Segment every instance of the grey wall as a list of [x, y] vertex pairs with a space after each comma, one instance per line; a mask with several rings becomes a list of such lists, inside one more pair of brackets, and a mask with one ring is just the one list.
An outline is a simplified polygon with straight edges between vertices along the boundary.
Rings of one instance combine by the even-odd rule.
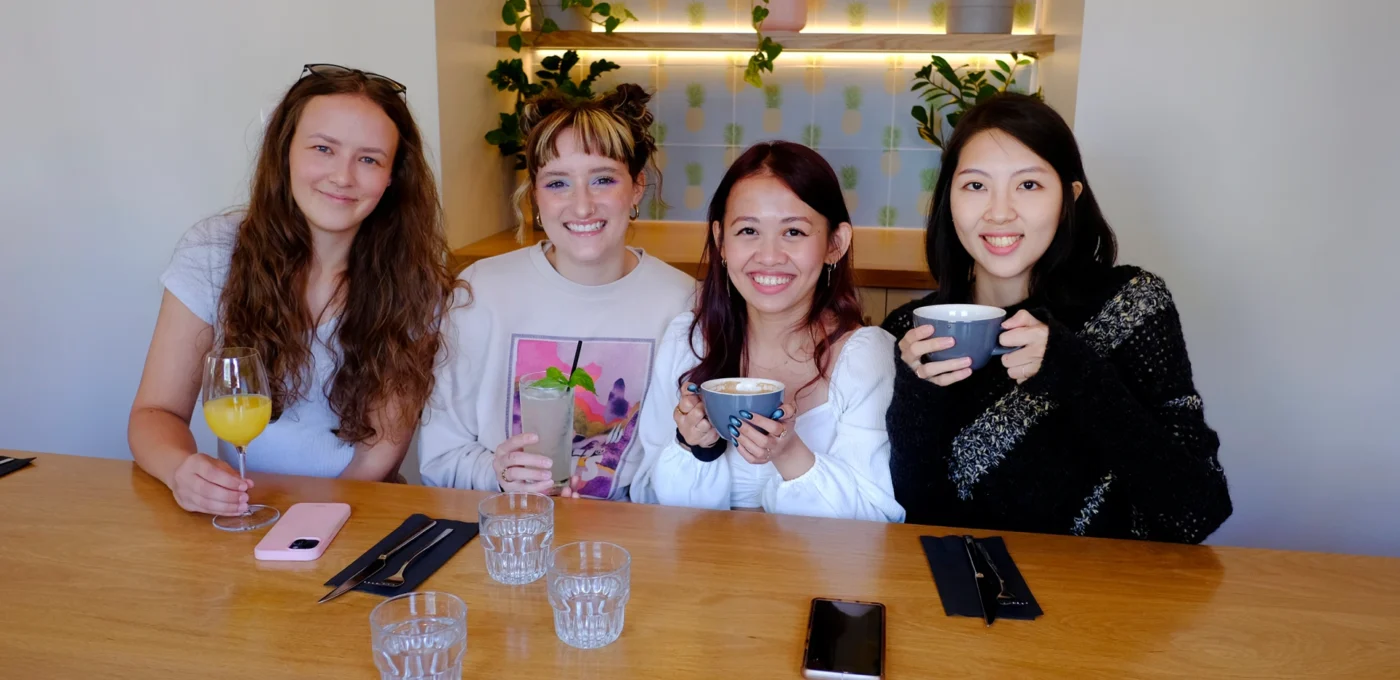
[[1236, 504], [1235, 516], [1211, 539], [1215, 543], [1400, 555], [1400, 262], [1400, 130], [1400, 97], [1393, 57], [1400, 4], [1386, 0], [1087, 0], [1085, 12], [1075, 127], [1096, 193], [1121, 239], [1123, 259], [1164, 275], [1177, 299], [1208, 420], [1223, 437], [1221, 456]]

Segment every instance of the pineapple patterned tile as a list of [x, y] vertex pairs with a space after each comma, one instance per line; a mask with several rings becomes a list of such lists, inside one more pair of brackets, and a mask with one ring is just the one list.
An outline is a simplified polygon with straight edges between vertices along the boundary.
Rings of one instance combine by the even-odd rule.
[[865, 28], [869, 12], [868, 4], [868, 0], [848, 0], [846, 7], [846, 27], [853, 30], [857, 30]]
[[820, 151], [822, 144], [822, 129], [819, 125], [809, 124], [804, 126], [799, 142], [815, 150]]
[[847, 206], [848, 211], [853, 214], [858, 210], [860, 201], [859, 186], [859, 168], [854, 165], [843, 165], [838, 171], [842, 190], [842, 194]]
[[745, 150], [744, 133], [744, 126], [734, 123], [730, 123], [725, 125], [724, 136], [725, 141], [724, 162], [725, 169], [732, 164], [737, 157]]
[[653, 196], [647, 201], [645, 214], [649, 220], [666, 220], [668, 217], [668, 206], [661, 200]]
[[685, 167], [686, 183], [684, 197], [685, 208], [690, 211], [697, 211], [702, 208], [705, 198], [703, 187], [704, 169], [702, 164], [698, 162], [690, 162]]
[[881, 171], [887, 177], [893, 177], [899, 174], [901, 167], [901, 162], [899, 151], [902, 134], [900, 129], [895, 126], [885, 126], [883, 133], [883, 152], [881, 156]]
[[668, 124], [661, 122], [654, 122], [651, 127], [651, 134], [656, 145], [656, 152], [653, 160], [659, 171], [665, 173], [669, 161], [666, 144], [669, 128]]
[[935, 167], [931, 167], [920, 170], [920, 190], [917, 201], [921, 213], [924, 217], [928, 217], [931, 213], [933, 194], [937, 181], [939, 170]]
[[927, 213], [942, 154], [930, 146], [928, 149], [904, 149], [899, 152], [899, 171], [890, 181], [890, 198], [884, 202], [896, 209], [897, 219], [889, 226], [908, 227], [921, 227], [926, 223]]
[[921, 27], [930, 28], [937, 33], [947, 33], [948, 0], [927, 0], [927, 13], [923, 16], [924, 21], [920, 22], [916, 15], [911, 14], [909, 19], [902, 24], [908, 28], [917, 28]]
[[746, 86], [736, 95], [735, 122], [744, 127], [750, 143], [761, 140], [784, 139], [796, 141], [800, 137], [803, 125], [811, 122], [813, 97], [802, 89], [800, 71], [785, 71], [780, 64], [777, 72], [765, 76], [763, 89]]
[[686, 86], [686, 93], [687, 107], [685, 120], [687, 130], [694, 133], [699, 133], [704, 129], [705, 121], [704, 105], [706, 100], [706, 91], [703, 83], [691, 83]]
[[777, 83], [769, 83], [764, 86], [765, 105], [763, 113], [763, 130], [765, 134], [775, 135], [781, 133], [783, 126], [783, 109], [782, 86]]
[[883, 227], [890, 227], [897, 226], [898, 222], [898, 211], [893, 205], [885, 205], [879, 208], [877, 216], [877, 225]]
[[880, 168], [880, 152], [870, 150], [844, 149], [828, 149], [823, 149], [822, 154], [836, 171], [841, 187], [842, 195], [852, 219], [852, 224], [859, 226], [869, 226], [877, 223], [879, 207], [888, 202], [889, 180], [882, 175]]
[[861, 131], [862, 123], [861, 106], [864, 98], [862, 88], [857, 85], [851, 85], [843, 88], [844, 111], [841, 122], [841, 131], [848, 136], [855, 136]]
[[1037, 4], [1035, 0], [1016, 0], [1013, 9], [1013, 33], [1034, 33], [1036, 29]]
[[697, 29], [704, 27], [707, 14], [707, 8], [704, 0], [693, 0], [687, 4], [686, 13], [686, 23], [689, 27]]

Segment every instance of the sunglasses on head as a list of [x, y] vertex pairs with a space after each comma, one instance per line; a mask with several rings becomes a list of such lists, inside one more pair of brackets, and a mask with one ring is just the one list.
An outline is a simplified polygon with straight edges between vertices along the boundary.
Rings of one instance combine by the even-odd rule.
[[362, 76], [369, 80], [377, 81], [387, 84], [395, 94], [405, 94], [407, 88], [402, 83], [382, 75], [357, 69], [353, 69], [333, 64], [318, 63], [304, 65], [302, 75], [304, 77], [309, 74], [325, 77], [335, 77], [353, 74]]

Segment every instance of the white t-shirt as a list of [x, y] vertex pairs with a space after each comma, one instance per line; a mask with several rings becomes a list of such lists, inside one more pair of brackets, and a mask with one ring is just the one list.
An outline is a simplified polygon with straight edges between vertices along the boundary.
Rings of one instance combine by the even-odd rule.
[[[339, 420], [330, 409], [324, 389], [335, 368], [334, 357], [339, 351], [336, 318], [323, 323], [316, 331], [317, 339], [311, 343], [311, 368], [303, 397], [286, 407], [278, 420], [270, 424], [247, 448], [247, 468], [254, 471], [321, 477], [337, 477], [353, 459], [354, 447], [338, 439], [331, 431], [339, 426]], [[227, 277], [238, 227], [243, 217], [241, 212], [209, 218], [195, 225], [183, 236], [160, 280], [168, 290], [198, 317], [215, 328], [217, 339], [224, 334], [217, 328], [218, 302]], [[237, 454], [232, 446], [219, 440], [218, 455], [237, 469]], [[202, 417], [201, 407], [196, 403], [195, 418]]]
[[696, 282], [689, 276], [637, 249], [638, 265], [622, 279], [602, 286], [586, 286], [568, 280], [554, 269], [545, 255], [549, 242], [476, 262], [460, 275], [471, 284], [473, 304], [453, 308], [447, 326], [447, 360], [439, 371], [420, 436], [421, 475], [426, 485], [493, 490], [500, 488], [492, 463], [493, 452], [505, 439], [521, 432], [518, 377], [553, 367], [568, 373], [579, 341], [583, 341], [578, 365], [591, 376], [597, 394], [575, 388], [574, 457], [586, 497], [622, 499], [644, 452], [637, 439], [640, 411], [648, 393], [657, 341], [669, 320], [692, 304]]
[[884, 416], [891, 400], [894, 377], [894, 337], [878, 327], [864, 327], [852, 333], [831, 366], [827, 402], [797, 416], [794, 431], [815, 455], [814, 467], [795, 479], [785, 481], [772, 463], [757, 465], [747, 462], [731, 444], [719, 459], [704, 463], [677, 442], [673, 414], [679, 400], [678, 378], [700, 362], [692, 347], [703, 353], [704, 343], [697, 330], [692, 342], [690, 328], [694, 315], [688, 311], [671, 322], [661, 343], [651, 393], [642, 415], [642, 438], [647, 450], [645, 466], [632, 485], [632, 499], [641, 502], [718, 509], [759, 507], [774, 513], [897, 522], [904, 521], [904, 510], [894, 498], [889, 464], [890, 446]]

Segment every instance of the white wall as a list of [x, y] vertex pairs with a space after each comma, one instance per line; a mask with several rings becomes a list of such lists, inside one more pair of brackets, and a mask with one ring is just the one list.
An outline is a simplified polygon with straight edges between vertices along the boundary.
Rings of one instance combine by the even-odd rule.
[[[305, 63], [332, 62], [382, 73], [407, 84], [407, 97], [435, 157], [439, 143], [434, 4], [431, 0], [249, 0], [227, 1], [152, 0], [0, 2], [0, 280], [0, 447], [111, 457], [127, 457], [126, 423], [160, 300], [159, 275], [181, 233], [197, 220], [242, 202], [261, 130], [260, 112], [271, 108]], [[201, 443], [206, 451], [214, 450], [206, 430]]]
[[1400, 4], [1390, 0], [1088, 0], [1085, 11], [1075, 127], [1097, 195], [1121, 239], [1123, 260], [1155, 270], [1167, 279], [1179, 305], [1207, 417], [1223, 438], [1221, 453], [1235, 503], [1235, 515], [1211, 540], [1216, 543], [1400, 555], [1400, 290], [1400, 130], [1400, 91], [1392, 64]]

